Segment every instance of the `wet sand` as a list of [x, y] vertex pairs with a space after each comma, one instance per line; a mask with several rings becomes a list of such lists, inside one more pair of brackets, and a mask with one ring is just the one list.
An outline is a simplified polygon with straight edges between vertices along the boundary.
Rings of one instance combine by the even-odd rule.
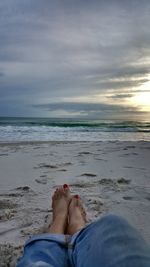
[[15, 266], [17, 260], [20, 256], [22, 251], [24, 242], [34, 234], [44, 232], [50, 221], [52, 212], [51, 207], [51, 196], [56, 187], [67, 182], [70, 186], [72, 194], [79, 194], [84, 201], [88, 216], [89, 222], [93, 221], [99, 217], [109, 213], [113, 213], [124, 216], [131, 224], [135, 225], [149, 243], [150, 241], [150, 166], [149, 162], [150, 156], [150, 142], [121, 142], [118, 141], [114, 142], [36, 142], [5, 144], [0, 144], [0, 246], [0, 266]]

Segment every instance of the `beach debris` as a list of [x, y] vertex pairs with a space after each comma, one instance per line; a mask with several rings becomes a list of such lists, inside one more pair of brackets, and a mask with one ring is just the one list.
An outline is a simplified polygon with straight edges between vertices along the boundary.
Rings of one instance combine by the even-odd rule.
[[0, 215], [0, 221], [4, 221], [9, 220], [13, 217], [14, 217], [14, 216], [17, 211], [15, 210], [9, 209], [5, 209]]
[[23, 251], [23, 244], [18, 246], [15, 246], [11, 244], [0, 244], [0, 260], [1, 258], [0, 262], [1, 264], [0, 266], [3, 267], [8, 266], [12, 267], [16, 266], [16, 263], [20, 257]]
[[16, 207], [18, 205], [12, 202], [13, 201], [6, 199], [2, 199], [4, 200], [0, 200], [0, 210], [3, 209], [12, 209]]
[[4, 199], [2, 200], [0, 200], [0, 221], [3, 221], [11, 219], [13, 216], [14, 218], [15, 213], [17, 212], [16, 210], [17, 204], [13, 203], [12, 200]]
[[5, 216], [8, 220], [9, 219], [12, 217], [13, 217], [14, 214], [13, 214], [11, 209], [6, 209], [5, 212]]

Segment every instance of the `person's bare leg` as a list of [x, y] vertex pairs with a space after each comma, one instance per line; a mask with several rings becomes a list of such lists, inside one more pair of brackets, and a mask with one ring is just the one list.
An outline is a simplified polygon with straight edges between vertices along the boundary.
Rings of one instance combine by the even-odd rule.
[[69, 207], [69, 214], [68, 223], [67, 234], [72, 235], [83, 228], [85, 226], [86, 222], [86, 213], [80, 198], [78, 195], [76, 195], [71, 199]]
[[69, 187], [66, 184], [62, 187], [60, 187], [56, 189], [52, 198], [52, 203], [53, 215], [52, 222], [48, 230], [48, 233], [54, 233], [61, 234], [65, 234], [66, 226], [67, 228], [68, 218], [68, 209], [71, 198]]

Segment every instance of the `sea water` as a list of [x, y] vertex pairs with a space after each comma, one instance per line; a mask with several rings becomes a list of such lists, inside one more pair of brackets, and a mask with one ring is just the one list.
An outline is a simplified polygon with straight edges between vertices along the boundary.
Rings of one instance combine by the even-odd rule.
[[0, 142], [10, 142], [33, 141], [116, 141], [114, 140], [123, 141], [140, 141], [138, 140], [150, 141], [150, 122], [146, 121], [141, 122], [135, 121], [123, 121], [101, 120], [89, 120], [67, 119], [38, 118], [16, 118], [2, 117], [0, 120]]

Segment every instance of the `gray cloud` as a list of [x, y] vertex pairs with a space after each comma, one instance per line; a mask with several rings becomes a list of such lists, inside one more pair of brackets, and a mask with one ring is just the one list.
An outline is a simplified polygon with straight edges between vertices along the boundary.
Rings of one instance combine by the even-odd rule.
[[[71, 116], [80, 116], [84, 118], [104, 118], [112, 118], [113, 116], [118, 117], [118, 114], [123, 116], [121, 117], [126, 118], [129, 116], [133, 118], [140, 114], [141, 112], [139, 111], [137, 107], [127, 107], [119, 105], [114, 105], [108, 104], [98, 103], [70, 102], [63, 102], [59, 103], [54, 103], [39, 105], [34, 105], [34, 108], [40, 109], [44, 109], [51, 112], [60, 111], [60, 115], [62, 111], [68, 112], [68, 117], [71, 112]], [[145, 113], [143, 112], [141, 113], [143, 114]]]
[[133, 97], [133, 94], [128, 94], [130, 93], [126, 94], [115, 94], [111, 96], [107, 96], [108, 98], [115, 99], [124, 99], [128, 98]]
[[[39, 105], [34, 105], [34, 107], [42, 108], [47, 109], [51, 111], [57, 110], [58, 109], [63, 110], [76, 112], [75, 111], [85, 112], [100, 111], [100, 110], [105, 111], [103, 110], [112, 111], [114, 109], [120, 110], [121, 109], [125, 109], [122, 106], [118, 105], [119, 106], [114, 105], [99, 103], [95, 103], [73, 102], [63, 102], [59, 103], [54, 103]], [[132, 108], [131, 110], [133, 110]]]
[[[142, 84], [148, 81], [148, 76], [150, 69], [150, 31], [149, 26], [150, 2], [146, 0], [128, 0], [124, 1], [114, 0], [105, 1], [100, 0], [86, 1], [80, 0], [74, 1], [42, 0], [1, 0], [0, 3], [0, 75], [0, 115], [10, 112], [13, 116], [13, 111], [26, 115], [29, 115], [28, 110], [29, 106], [39, 105], [45, 103], [47, 99], [51, 102], [56, 102], [56, 98], [60, 98], [67, 97], [71, 98], [96, 94], [98, 93], [106, 95], [112, 88], [114, 93], [114, 99], [119, 99], [121, 95], [131, 93]], [[44, 111], [33, 108], [30, 112], [35, 115], [44, 116]], [[54, 104], [56, 111], [60, 109]], [[123, 94], [118, 93], [119, 89]], [[65, 111], [68, 106], [67, 102]], [[5, 105], [9, 102], [9, 106]], [[127, 112], [128, 108], [123, 112]], [[113, 111], [115, 114], [115, 107]]]

